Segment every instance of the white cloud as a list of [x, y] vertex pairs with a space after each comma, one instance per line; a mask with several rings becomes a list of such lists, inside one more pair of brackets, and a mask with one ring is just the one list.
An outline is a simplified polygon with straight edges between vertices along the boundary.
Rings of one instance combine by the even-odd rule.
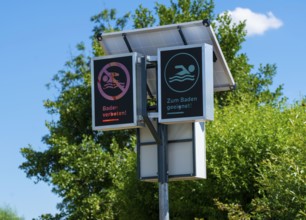
[[276, 29], [280, 28], [283, 24], [283, 23], [280, 19], [276, 18], [272, 12], [267, 12], [269, 13], [265, 14], [256, 13], [247, 8], [239, 8], [239, 7], [232, 11], [228, 11], [232, 18], [233, 22], [238, 23], [239, 21], [243, 21], [246, 20], [246, 25], [247, 35], [249, 36], [258, 35], [262, 35], [267, 31], [271, 29]]

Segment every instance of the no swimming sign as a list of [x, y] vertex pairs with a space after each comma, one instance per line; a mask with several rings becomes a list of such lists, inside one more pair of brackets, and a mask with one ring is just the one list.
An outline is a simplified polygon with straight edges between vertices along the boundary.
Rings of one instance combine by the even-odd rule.
[[92, 61], [92, 90], [93, 128], [96, 130], [106, 130], [121, 129], [137, 126], [136, 107], [136, 98], [135, 77], [136, 61], [137, 53], [130, 53], [116, 56], [106, 56], [94, 58]]

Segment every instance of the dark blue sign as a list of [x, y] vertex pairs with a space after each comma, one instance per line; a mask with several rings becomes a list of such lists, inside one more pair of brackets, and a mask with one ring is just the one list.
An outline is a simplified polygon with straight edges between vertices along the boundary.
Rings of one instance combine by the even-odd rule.
[[203, 68], [203, 63], [202, 46], [193, 47], [189, 46], [183, 47], [168, 49], [160, 49], [159, 52], [159, 92], [159, 101], [160, 121], [163, 122], [191, 121], [197, 118], [203, 118], [203, 74], [202, 76]]
[[135, 118], [134, 104], [133, 79], [134, 76], [133, 71], [133, 54], [127, 56], [95, 58], [92, 62], [93, 74], [92, 78], [93, 94], [93, 127], [97, 129], [105, 127], [110, 128], [115, 125], [115, 127], [119, 125], [125, 126], [125, 124], [135, 124]]

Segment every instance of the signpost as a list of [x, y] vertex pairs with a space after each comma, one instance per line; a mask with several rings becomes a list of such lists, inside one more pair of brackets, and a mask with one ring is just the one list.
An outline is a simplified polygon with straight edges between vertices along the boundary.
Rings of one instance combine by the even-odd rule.
[[[139, 29], [131, 31], [108, 33], [96, 37], [108, 56], [92, 58], [92, 113], [94, 130], [109, 130], [133, 128], [139, 128], [137, 134], [137, 159], [139, 175], [142, 180], [159, 181], [159, 194], [160, 220], [169, 220], [168, 177], [177, 180], [200, 178], [206, 178], [205, 128], [204, 121], [213, 120], [213, 91], [225, 91], [234, 88], [235, 84], [221, 50], [216, 37], [208, 20], [169, 25], [152, 28]], [[148, 115], [147, 104], [147, 96], [151, 99], [157, 99], [158, 110]], [[143, 169], [139, 169], [140, 164], [144, 165]], [[156, 62], [158, 67], [156, 72]]]

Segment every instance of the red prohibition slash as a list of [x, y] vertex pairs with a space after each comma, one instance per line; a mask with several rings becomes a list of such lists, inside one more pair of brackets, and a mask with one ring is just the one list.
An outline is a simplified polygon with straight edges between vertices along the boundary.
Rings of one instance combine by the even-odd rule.
[[[99, 73], [98, 78], [97, 86], [100, 93], [105, 99], [112, 101], [118, 100], [124, 96], [128, 90], [130, 85], [130, 74], [126, 66], [121, 63], [117, 62], [111, 62], [107, 64], [106, 64]], [[110, 72], [107, 70], [111, 67], [117, 67], [122, 70], [125, 75], [126, 81], [125, 83], [121, 82], [116, 79], [121, 73], [114, 72]], [[109, 89], [116, 89], [118, 88], [120, 90], [119, 94], [115, 95], [111, 95], [107, 94], [106, 90]], [[104, 84], [106, 85], [102, 86], [102, 82], [106, 83]]]

